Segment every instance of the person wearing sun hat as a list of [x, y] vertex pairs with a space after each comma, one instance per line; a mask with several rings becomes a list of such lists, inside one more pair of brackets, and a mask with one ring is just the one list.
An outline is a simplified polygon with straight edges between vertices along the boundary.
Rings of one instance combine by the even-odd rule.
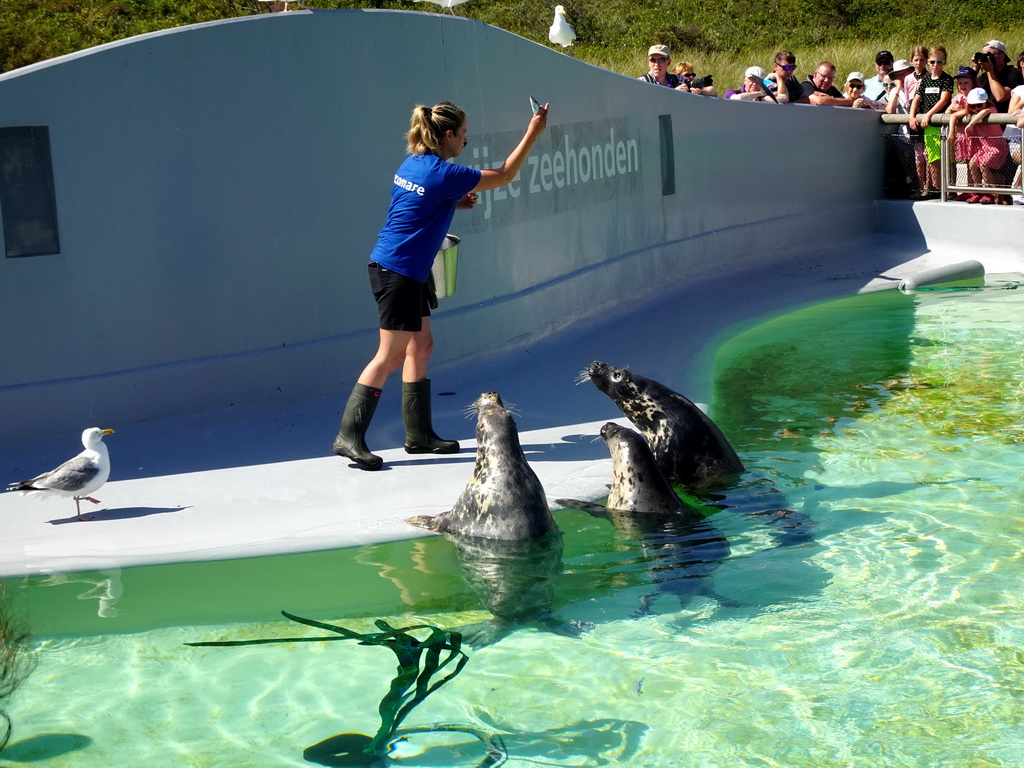
[[884, 109], [889, 114], [908, 114], [911, 98], [907, 96], [907, 90], [904, 86], [904, 81], [914, 73], [914, 67], [909, 61], [900, 59], [894, 62], [890, 75], [891, 80], [889, 89], [890, 93], [889, 97], [886, 101]]
[[[889, 113], [905, 114], [913, 95], [907, 91], [906, 81], [914, 72], [914, 65], [907, 60], [902, 59], [894, 62], [892, 69], [889, 74], [889, 80], [884, 83], [887, 94], [884, 104], [884, 109]], [[894, 104], [893, 109], [889, 109], [889, 104]], [[903, 107], [899, 108], [902, 101]]]
[[998, 40], [989, 40], [982, 49], [982, 58], [975, 55], [974, 62], [979, 68], [978, 85], [985, 90], [999, 112], [1006, 113], [1008, 109], [1011, 91], [1016, 87], [1024, 83], [1020, 69], [1008, 65], [1008, 58], [1005, 44]]
[[876, 74], [865, 81], [864, 96], [874, 102], [881, 102], [885, 100], [886, 90], [886, 84], [889, 80], [889, 73], [893, 70], [894, 59], [893, 54], [886, 50], [877, 52], [875, 59]]

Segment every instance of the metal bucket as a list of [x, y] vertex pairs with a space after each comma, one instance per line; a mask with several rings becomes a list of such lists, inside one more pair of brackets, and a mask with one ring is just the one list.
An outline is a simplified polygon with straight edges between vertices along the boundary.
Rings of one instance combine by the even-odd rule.
[[444, 298], [452, 295], [456, 288], [456, 280], [459, 237], [448, 233], [441, 244], [441, 249], [437, 252], [430, 271], [434, 279], [437, 298]]

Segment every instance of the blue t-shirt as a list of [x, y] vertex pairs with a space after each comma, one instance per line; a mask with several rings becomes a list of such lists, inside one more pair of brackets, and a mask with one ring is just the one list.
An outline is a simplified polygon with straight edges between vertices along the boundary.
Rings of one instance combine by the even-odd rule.
[[388, 215], [370, 259], [386, 268], [421, 282], [427, 280], [433, 260], [452, 221], [457, 201], [478, 185], [482, 175], [480, 171], [442, 160], [435, 154], [411, 155], [402, 164], [394, 176], [391, 202]]

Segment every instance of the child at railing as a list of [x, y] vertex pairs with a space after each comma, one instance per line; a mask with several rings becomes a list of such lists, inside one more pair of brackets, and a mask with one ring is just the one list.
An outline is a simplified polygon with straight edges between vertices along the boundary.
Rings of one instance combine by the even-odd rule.
[[[954, 115], [959, 120], [969, 119], [963, 129], [967, 142], [967, 154], [970, 172], [971, 165], [979, 171], [983, 186], [996, 186], [994, 172], [1005, 164], [1008, 156], [1007, 142], [1002, 135], [1002, 126], [981, 122], [996, 110], [984, 88], [974, 88], [966, 96], [964, 107]], [[991, 204], [997, 202], [995, 195], [971, 195], [965, 202], [972, 203]]]
[[[954, 149], [955, 164], [967, 164], [967, 186], [980, 186], [981, 178], [979, 169], [969, 162], [970, 153], [969, 148], [970, 138], [962, 131], [957, 131], [957, 125], [961, 114], [966, 114], [967, 96], [972, 90], [978, 87], [976, 71], [969, 67], [960, 67], [955, 77], [956, 89], [946, 113], [950, 115], [949, 132], [948, 140]], [[978, 197], [972, 193], [964, 192], [949, 199], [967, 202], [971, 197]], [[973, 202], [979, 202], [976, 198]]]
[[[930, 47], [928, 60], [930, 71], [921, 81], [915, 94], [909, 112], [909, 124], [912, 131], [916, 131], [919, 125], [924, 127], [925, 148], [927, 159], [927, 178], [922, 180], [922, 190], [919, 198], [926, 199], [938, 193], [940, 186], [940, 167], [941, 139], [938, 125], [930, 125], [931, 118], [945, 110], [951, 99], [954, 88], [953, 78], [943, 71], [947, 56], [946, 50], [942, 45]], [[923, 113], [919, 121], [918, 113]]]

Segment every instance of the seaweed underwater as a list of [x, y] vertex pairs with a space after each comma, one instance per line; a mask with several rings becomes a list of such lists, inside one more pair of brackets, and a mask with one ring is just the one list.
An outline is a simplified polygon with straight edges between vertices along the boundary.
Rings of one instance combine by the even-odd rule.
[[[460, 633], [424, 624], [395, 629], [382, 619], [373, 622], [382, 632], [363, 634], [338, 626], [281, 612], [289, 620], [334, 633], [328, 636], [185, 643], [189, 646], [237, 646], [289, 642], [316, 642], [351, 639], [362, 645], [386, 646], [398, 656], [398, 671], [378, 708], [382, 724], [373, 738], [357, 733], [340, 734], [324, 740], [304, 750], [304, 758], [308, 761], [330, 766], [371, 765], [388, 754], [396, 742], [412, 734], [436, 731], [459, 731], [468, 733], [483, 741], [488, 753], [479, 768], [499, 765], [508, 758], [502, 738], [468, 725], [446, 724], [399, 729], [399, 725], [412, 710], [428, 696], [460, 673], [470, 658], [461, 650], [462, 638]], [[453, 662], [456, 666], [443, 677], [431, 682], [431, 678]], [[427, 629], [428, 635], [422, 640], [410, 633]]]
[[21, 684], [32, 672], [35, 663], [26, 655], [29, 636], [24, 627], [11, 614], [4, 584], [0, 581], [0, 750], [4, 749], [8, 743], [13, 730], [13, 725], [3, 706]]

